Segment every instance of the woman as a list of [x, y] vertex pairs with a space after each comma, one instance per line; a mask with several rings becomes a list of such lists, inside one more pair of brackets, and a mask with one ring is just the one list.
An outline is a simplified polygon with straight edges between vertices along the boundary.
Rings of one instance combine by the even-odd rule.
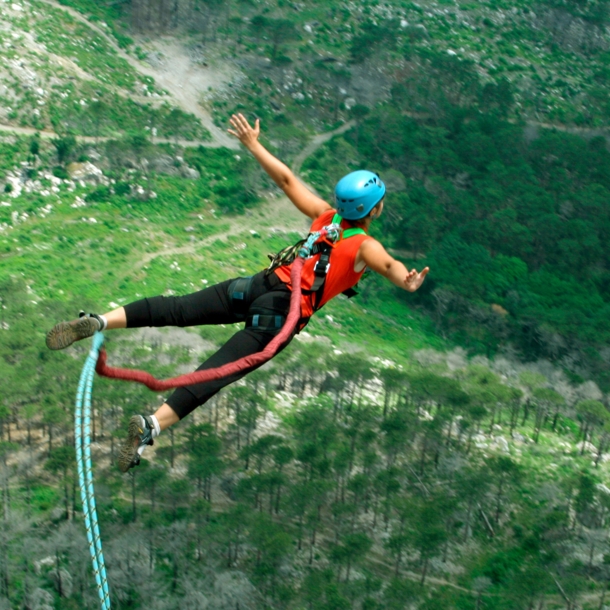
[[[350, 228], [353, 236], [338, 241], [333, 247], [309, 259], [303, 269], [301, 316], [300, 330], [306, 324], [310, 316], [330, 299], [355, 285], [367, 267], [389, 279], [395, 285], [412, 292], [420, 287], [429, 269], [408, 271], [404, 265], [390, 256], [379, 242], [366, 234], [371, 222], [380, 216], [384, 207], [385, 186], [375, 173], [364, 171], [351, 172], [339, 182], [335, 190], [337, 210], [305, 187], [290, 170], [259, 143], [260, 122], [257, 118], [253, 128], [242, 114], [232, 115], [230, 134], [238, 138], [296, 207], [313, 221], [312, 232], [339, 220], [334, 214], [340, 213], [344, 236]], [[47, 334], [47, 346], [51, 349], [62, 349], [98, 331], [149, 326], [159, 327], [169, 325], [181, 327], [210, 324], [226, 324], [245, 321], [245, 328], [239, 331], [197, 370], [217, 367], [262, 350], [279, 331], [288, 312], [291, 292], [290, 265], [281, 264], [270, 273], [262, 271], [252, 277], [229, 280], [195, 293], [179, 297], [155, 297], [143, 299], [102, 315], [82, 313], [79, 319], [58, 324]], [[208, 400], [223, 387], [243, 377], [249, 370], [215, 381], [178, 388], [154, 414], [149, 416], [135, 415], [130, 419], [127, 437], [119, 455], [119, 468], [124, 472], [139, 463], [142, 452], [163, 430], [176, 423]]]

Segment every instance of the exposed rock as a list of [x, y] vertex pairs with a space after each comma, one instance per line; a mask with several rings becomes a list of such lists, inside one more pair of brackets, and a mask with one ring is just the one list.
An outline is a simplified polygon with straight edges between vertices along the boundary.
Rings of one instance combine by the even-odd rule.
[[90, 162], [86, 162], [78, 163], [79, 162], [70, 163], [66, 168], [72, 180], [87, 184], [103, 185], [108, 184], [108, 180], [103, 174], [102, 170]]
[[387, 171], [383, 172], [382, 178], [386, 185], [388, 191], [393, 192], [397, 192], [406, 190], [406, 179], [404, 175], [400, 172], [392, 169]]
[[579, 452], [583, 452], [583, 446], [584, 448], [584, 452], [587, 452], [593, 454], [597, 454], [597, 448], [591, 443], [587, 441], [581, 441], [577, 446]]
[[184, 178], [194, 180], [200, 179], [200, 174], [197, 170], [186, 165], [182, 165], [180, 169], [180, 175]]
[[12, 198], [16, 198], [21, 194], [23, 187], [23, 181], [21, 176], [13, 174], [11, 171], [6, 177], [6, 184], [9, 185], [9, 189], [5, 191], [5, 194]]
[[179, 176], [184, 178], [196, 180], [200, 177], [200, 173], [197, 170], [186, 165], [181, 157], [174, 158], [169, 155], [160, 155], [150, 160], [150, 167], [154, 172], [174, 176]]
[[507, 310], [500, 305], [495, 303], [494, 302], [491, 306], [492, 311], [503, 317], [507, 316], [509, 313]]
[[72, 577], [68, 571], [62, 568], [58, 570], [53, 570], [50, 572], [50, 576], [57, 591], [62, 597], [69, 597], [72, 595], [73, 585]]
[[507, 440], [502, 436], [498, 436], [493, 439], [493, 446], [499, 450], [503, 453], [509, 453], [509, 445]]
[[595, 382], [591, 381], [586, 381], [577, 388], [577, 392], [581, 400], [600, 400], [603, 398], [603, 394]]
[[228, 571], [218, 575], [214, 584], [214, 597], [209, 605], [217, 610], [234, 610], [239, 607], [242, 610], [254, 610], [257, 606], [258, 599], [257, 592], [255, 588], [244, 573], [239, 571]]

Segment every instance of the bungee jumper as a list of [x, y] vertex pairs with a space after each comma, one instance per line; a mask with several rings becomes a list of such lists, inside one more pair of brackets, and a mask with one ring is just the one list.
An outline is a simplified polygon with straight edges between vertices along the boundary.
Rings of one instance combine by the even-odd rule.
[[310, 191], [287, 166], [274, 156], [259, 142], [260, 120], [256, 119], [254, 128], [241, 113], [231, 116], [228, 133], [238, 138], [295, 206], [313, 221], [308, 238], [279, 252], [272, 260], [268, 268], [252, 276], [230, 279], [194, 293], [182, 296], [156, 296], [142, 299], [101, 315], [82, 312], [78, 319], [57, 324], [46, 336], [46, 345], [51, 350], [64, 349], [73, 343], [102, 331], [127, 328], [175, 326], [180, 327], [245, 322], [245, 327], [237, 332], [193, 373], [162, 382], [145, 373], [108, 367], [102, 350], [96, 369], [98, 373], [115, 378], [139, 381], [154, 389], [177, 388], [153, 415], [133, 415], [129, 422], [126, 438], [119, 453], [118, 466], [124, 472], [137, 465], [144, 450], [163, 431], [205, 403], [221, 389], [245, 376], [285, 348], [296, 334], [302, 330], [315, 312], [340, 293], [350, 295], [367, 267], [385, 277], [398, 287], [413, 292], [421, 286], [429, 270], [408, 270], [402, 263], [391, 257], [380, 243], [368, 235], [369, 224], [382, 215], [386, 187], [377, 174], [366, 170], [355, 171], [340, 179], [335, 188], [336, 209]]

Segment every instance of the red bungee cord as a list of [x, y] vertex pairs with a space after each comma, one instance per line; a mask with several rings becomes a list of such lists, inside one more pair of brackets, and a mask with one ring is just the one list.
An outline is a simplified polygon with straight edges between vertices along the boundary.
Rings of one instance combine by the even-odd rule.
[[141, 383], [150, 389], [158, 392], [174, 388], [206, 382], [226, 377], [235, 373], [263, 364], [268, 361], [275, 355], [282, 344], [291, 336], [301, 317], [301, 272], [305, 259], [297, 256], [292, 264], [291, 276], [292, 290], [289, 313], [282, 329], [262, 351], [242, 358], [234, 362], [218, 367], [194, 372], [165, 380], [159, 380], [150, 374], [142, 370], [117, 368], [108, 366], [106, 350], [101, 348], [96, 366], [96, 372], [100, 375], [109, 378]]

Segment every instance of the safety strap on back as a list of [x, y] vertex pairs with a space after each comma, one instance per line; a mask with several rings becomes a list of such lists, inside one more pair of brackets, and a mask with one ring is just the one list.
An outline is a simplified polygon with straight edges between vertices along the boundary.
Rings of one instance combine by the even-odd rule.
[[[312, 254], [320, 253], [320, 257], [314, 267], [314, 280], [309, 292], [315, 293], [314, 300], [314, 311], [318, 310], [322, 301], [323, 294], [326, 277], [330, 268], [330, 258], [333, 247], [329, 242], [320, 242], [316, 244], [312, 250]], [[362, 234], [366, 235], [366, 232], [362, 228], [355, 227], [342, 230], [341, 239], [346, 239], [353, 236]], [[349, 298], [359, 294], [352, 287], [342, 293]], [[340, 225], [342, 219], [339, 214], [335, 214], [331, 223]]]

